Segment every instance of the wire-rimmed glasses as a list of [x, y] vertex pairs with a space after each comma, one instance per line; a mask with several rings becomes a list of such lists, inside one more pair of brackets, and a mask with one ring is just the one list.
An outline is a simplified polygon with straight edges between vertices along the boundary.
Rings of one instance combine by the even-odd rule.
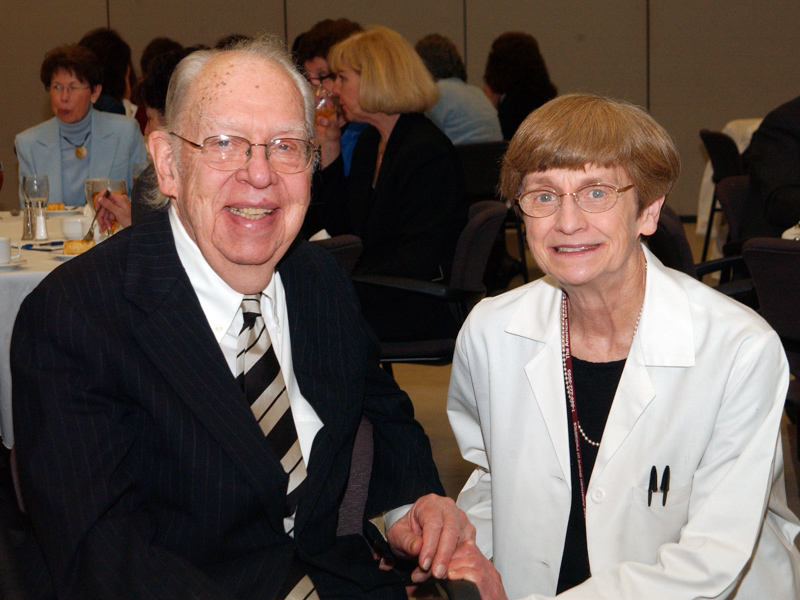
[[536, 218], [546, 217], [555, 213], [561, 205], [563, 196], [573, 196], [579, 208], [588, 213], [600, 213], [610, 210], [616, 203], [621, 194], [633, 188], [632, 184], [621, 188], [617, 188], [609, 184], [595, 183], [581, 187], [575, 192], [569, 192], [559, 193], [554, 190], [546, 188], [540, 188], [528, 191], [518, 196], [516, 200], [520, 208], [525, 215]]
[[304, 140], [292, 138], [279, 138], [273, 139], [266, 143], [253, 143], [244, 138], [236, 136], [220, 135], [208, 137], [199, 144], [185, 138], [174, 132], [169, 133], [201, 151], [202, 158], [208, 166], [221, 171], [235, 171], [245, 166], [252, 156], [251, 148], [259, 146], [264, 147], [267, 161], [272, 168], [281, 173], [288, 174], [294, 174], [304, 171], [312, 164], [316, 150], [313, 144]]

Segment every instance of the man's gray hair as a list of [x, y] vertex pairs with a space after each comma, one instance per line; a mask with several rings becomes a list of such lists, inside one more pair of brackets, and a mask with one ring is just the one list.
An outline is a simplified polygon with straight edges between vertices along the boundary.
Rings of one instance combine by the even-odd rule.
[[[191, 85], [205, 64], [213, 58], [224, 53], [237, 52], [248, 54], [272, 62], [281, 68], [294, 82], [303, 99], [305, 112], [305, 133], [309, 141], [315, 137], [314, 115], [315, 109], [312, 92], [305, 78], [300, 74], [284, 44], [279, 38], [272, 36], [264, 36], [250, 40], [243, 40], [226, 49], [214, 49], [197, 51], [184, 58], [177, 66], [170, 79], [166, 99], [163, 124], [160, 129], [164, 131], [173, 131], [188, 114], [188, 105], [191, 100], [190, 95]], [[170, 199], [162, 194], [156, 186], [144, 194], [143, 202], [153, 210], [161, 210], [169, 205]], [[180, 161], [180, 140], [176, 138], [173, 141], [173, 153], [178, 169], [182, 169]]]

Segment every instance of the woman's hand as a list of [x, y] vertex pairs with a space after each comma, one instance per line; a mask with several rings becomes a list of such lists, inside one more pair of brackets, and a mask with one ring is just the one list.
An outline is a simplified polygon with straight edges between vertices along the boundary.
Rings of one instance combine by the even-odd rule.
[[324, 168], [333, 162], [341, 154], [341, 146], [340, 142], [341, 134], [338, 117], [335, 113], [332, 118], [328, 118], [321, 116], [316, 116], [315, 121], [317, 138], [319, 139], [321, 148], [321, 167]]
[[110, 193], [107, 198], [104, 193], [98, 195], [95, 201], [95, 209], [97, 211], [97, 222], [101, 233], [114, 227], [116, 222], [122, 226], [126, 227], [131, 225], [131, 204], [127, 195], [114, 193]]
[[454, 553], [450, 561], [447, 573], [448, 579], [455, 580], [461, 579], [471, 581], [477, 586], [480, 593], [481, 600], [508, 600], [502, 584], [501, 577], [490, 561], [486, 559], [473, 541], [469, 541], [460, 545]]

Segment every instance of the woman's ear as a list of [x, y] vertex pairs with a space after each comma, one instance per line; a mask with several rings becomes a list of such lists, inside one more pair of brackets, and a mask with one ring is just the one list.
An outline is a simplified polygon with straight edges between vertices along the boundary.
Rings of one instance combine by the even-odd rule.
[[158, 178], [160, 192], [168, 197], [173, 198], [177, 197], [179, 175], [174, 154], [174, 150], [168, 133], [163, 131], [158, 130], [150, 133], [147, 140], [147, 144], [150, 154], [153, 158], [154, 167]]
[[665, 196], [662, 196], [650, 204], [639, 217], [640, 225], [639, 235], [646, 236], [652, 235], [656, 231], [661, 209], [665, 201]]
[[92, 88], [91, 97], [91, 103], [94, 104], [97, 100], [99, 97], [102, 91], [102, 84], [98, 84]]

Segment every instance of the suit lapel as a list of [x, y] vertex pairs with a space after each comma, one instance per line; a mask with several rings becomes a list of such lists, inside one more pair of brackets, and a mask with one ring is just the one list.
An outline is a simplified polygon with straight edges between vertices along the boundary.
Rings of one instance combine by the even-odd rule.
[[347, 298], [340, 285], [315, 259], [308, 243], [296, 243], [278, 267], [285, 290], [291, 333], [293, 368], [301, 391], [324, 425], [315, 437], [307, 467], [307, 487], [299, 501], [295, 527], [298, 536], [306, 524], [330, 477], [332, 464], [346, 437], [343, 429], [346, 423], [358, 423], [362, 405], [353, 399], [363, 397], [363, 375], [359, 378], [351, 365], [363, 364], [363, 357], [357, 355], [364, 346], [355, 338], [361, 330], [359, 322], [346, 323], [340, 322], [345, 316], [356, 312], [339, 310], [338, 304]]
[[175, 392], [223, 449], [259, 496], [276, 531], [282, 530], [282, 511], [275, 508], [285, 503], [285, 494], [275, 483], [275, 477], [286, 477], [275, 454], [269, 447], [228, 367], [176, 252], [167, 212], [140, 224], [134, 231], [125, 276], [125, 297], [142, 310], [141, 319], [134, 328], [138, 343]]

